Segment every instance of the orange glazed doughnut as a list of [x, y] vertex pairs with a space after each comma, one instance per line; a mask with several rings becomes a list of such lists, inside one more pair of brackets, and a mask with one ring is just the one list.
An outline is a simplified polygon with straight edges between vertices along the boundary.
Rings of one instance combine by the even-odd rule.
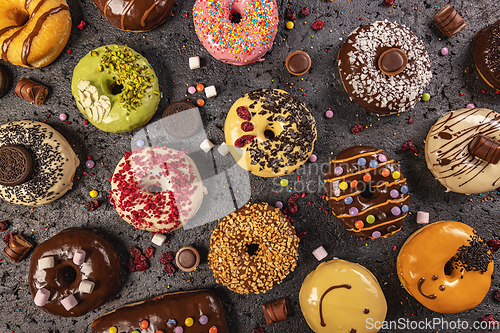
[[71, 30], [71, 15], [66, 0], [2, 0], [0, 8], [0, 55], [2, 59], [17, 65], [29, 68], [38, 68], [46, 66], [53, 62], [63, 50], [69, 38]]
[[452, 221], [442, 221], [427, 225], [411, 235], [402, 247], [397, 260], [397, 270], [399, 278], [405, 289], [423, 305], [433, 311], [448, 314], [459, 313], [476, 307], [484, 298], [489, 291], [494, 265], [491, 253], [485, 241], [480, 238], [475, 230], [463, 223]]

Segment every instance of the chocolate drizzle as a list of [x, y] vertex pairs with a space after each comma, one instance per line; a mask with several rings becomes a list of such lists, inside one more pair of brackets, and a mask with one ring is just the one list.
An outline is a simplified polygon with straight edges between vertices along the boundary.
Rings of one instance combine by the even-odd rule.
[[437, 297], [437, 295], [433, 294], [427, 294], [422, 291], [422, 286], [426, 279], [423, 277], [419, 279], [418, 284], [418, 289], [421, 294], [425, 297], [429, 299], [436, 299]]
[[325, 327], [326, 325], [326, 323], [324, 321], [323, 313], [322, 310], [323, 300], [326, 295], [333, 290], [340, 288], [352, 289], [350, 284], [342, 284], [340, 285], [336, 285], [331, 287], [326, 290], [320, 298], [319, 305], [319, 309], [321, 326]]

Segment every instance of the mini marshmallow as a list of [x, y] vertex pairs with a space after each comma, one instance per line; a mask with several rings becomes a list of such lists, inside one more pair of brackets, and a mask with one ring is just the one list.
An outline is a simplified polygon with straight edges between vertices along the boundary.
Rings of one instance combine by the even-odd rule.
[[326, 250], [325, 250], [323, 246], [320, 246], [312, 252], [312, 253], [318, 261], [320, 261], [328, 256], [328, 254]]
[[205, 89], [206, 97], [209, 98], [217, 96], [217, 94], [215, 86], [211, 85], [213, 86], [206, 87]]
[[79, 286], [79, 289], [80, 293], [86, 293], [90, 294], [94, 290], [95, 284], [94, 282], [87, 280], [82, 280]]
[[39, 270], [43, 270], [48, 269], [54, 267], [54, 258], [51, 256], [47, 256], [49, 257], [44, 257], [39, 259], [38, 262], [38, 268]]
[[200, 68], [200, 59], [197, 55], [196, 57], [190, 57], [189, 60], [189, 66], [191, 70]]
[[229, 151], [227, 144], [225, 142], [221, 144], [217, 149], [219, 153], [223, 156], [228, 156], [226, 155], [230, 152]]
[[67, 297], [61, 300], [61, 303], [66, 310], [68, 311], [70, 310], [78, 304], [78, 302], [74, 296], [73, 294], [72, 294]]
[[79, 249], [75, 251], [75, 254], [73, 258], [73, 263], [78, 266], [80, 266], [85, 260], [85, 258], [86, 254], [84, 250], [80, 249]]
[[214, 146], [212, 142], [207, 139], [206, 139], [200, 144], [200, 148], [206, 153], [208, 153], [212, 148]]
[[155, 234], [152, 239], [151, 242], [156, 245], [158, 246], [162, 246], [166, 239], [166, 236], [162, 234]]
[[44, 288], [42, 288], [38, 290], [35, 296], [34, 301], [35, 305], [40, 306], [40, 307], [45, 305], [48, 301], [50, 296], [50, 291]]
[[417, 223], [420, 224], [425, 224], [429, 223], [429, 213], [427, 212], [422, 211], [418, 211], [417, 214]]

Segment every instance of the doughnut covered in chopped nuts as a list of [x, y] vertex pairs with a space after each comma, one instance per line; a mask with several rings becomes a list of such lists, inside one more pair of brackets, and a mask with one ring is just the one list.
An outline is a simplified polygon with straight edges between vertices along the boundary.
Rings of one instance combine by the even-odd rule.
[[249, 204], [226, 216], [212, 233], [210, 244], [210, 250], [208, 255], [209, 265], [218, 282], [235, 292], [242, 294], [265, 292], [283, 280], [287, 275], [295, 269], [298, 257], [298, 246], [299, 240], [295, 233], [295, 229], [280, 210], [265, 203]]

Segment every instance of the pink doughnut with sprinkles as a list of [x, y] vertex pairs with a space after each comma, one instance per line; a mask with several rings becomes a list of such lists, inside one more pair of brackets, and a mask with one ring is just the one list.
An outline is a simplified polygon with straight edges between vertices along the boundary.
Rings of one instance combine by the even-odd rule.
[[178, 229], [185, 225], [196, 214], [202, 203], [203, 197], [207, 193], [198, 170], [193, 160], [183, 152], [168, 148], [149, 147], [143, 149], [139, 149], [126, 153], [117, 166], [111, 178], [110, 200], [121, 218], [138, 229], [163, 233]]
[[258, 61], [263, 61], [264, 54], [271, 49], [277, 30], [277, 26], [279, 21], [276, 0], [197, 0], [193, 8], [193, 17], [197, 36], [210, 54], [217, 59], [233, 65], [244, 65]]

